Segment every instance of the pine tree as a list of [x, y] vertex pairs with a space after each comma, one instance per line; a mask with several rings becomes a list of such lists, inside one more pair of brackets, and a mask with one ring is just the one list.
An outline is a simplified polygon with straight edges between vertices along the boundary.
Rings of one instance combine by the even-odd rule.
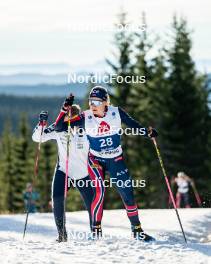
[[[145, 13], [142, 13], [142, 22], [145, 26], [145, 31], [136, 33], [137, 42], [136, 49], [136, 62], [134, 70], [136, 75], [141, 76], [145, 76], [146, 83], [134, 83], [131, 90], [130, 103], [133, 107], [133, 116], [144, 126], [154, 126], [158, 131], [161, 120], [160, 113], [162, 112], [163, 92], [166, 84], [165, 79], [165, 72], [164, 59], [161, 53], [152, 59], [149, 55], [153, 46], [150, 34], [149, 35], [148, 30]], [[133, 136], [133, 142], [130, 148], [131, 150], [129, 154], [132, 158], [134, 164], [131, 164], [133, 171], [133, 176], [137, 179], [141, 179], [146, 181], [146, 186], [144, 189], [136, 188], [135, 193], [137, 197], [141, 197], [141, 201], [140, 206], [145, 207], [165, 207], [165, 198], [157, 200], [156, 198], [163, 189], [162, 185], [157, 162], [154, 148], [152, 142], [139, 136]]]
[[[112, 73], [110, 74], [116, 74], [117, 78], [118, 76], [122, 77], [123, 82], [119, 81], [118, 82], [118, 77], [112, 84], [113, 89], [112, 94], [112, 103], [117, 104], [122, 107], [124, 107], [127, 111], [129, 106], [128, 101], [130, 93], [131, 83], [129, 83], [125, 82], [125, 77], [128, 76], [132, 76], [133, 74], [133, 65], [131, 62], [132, 51], [133, 35], [131, 32], [127, 32], [126, 30], [120, 30], [115, 34], [114, 38], [114, 42], [116, 50], [113, 54], [114, 56], [114, 63], [113, 60], [106, 59], [108, 60], [106, 60], [108, 64], [111, 68], [112, 69]], [[119, 24], [121, 24], [123, 28], [128, 24], [127, 21], [127, 15], [124, 11], [118, 15], [119, 20]]]
[[3, 211], [7, 211], [11, 212], [13, 208], [13, 198], [14, 194], [12, 190], [12, 187], [15, 180], [14, 175], [13, 157], [14, 153], [13, 152], [13, 148], [15, 143], [15, 139], [11, 131], [11, 125], [9, 121], [4, 122], [4, 127], [2, 135], [1, 148], [1, 162], [0, 160], [1, 166], [1, 173], [0, 171], [1, 179], [0, 189], [1, 197], [1, 209], [0, 207], [1, 212]]
[[4, 170], [3, 172], [4, 166], [4, 157], [3, 150], [2, 141], [0, 141], [0, 154], [1, 152], [0, 161], [0, 212], [6, 212], [7, 208], [7, 185], [5, 181]]
[[[56, 162], [57, 155], [56, 154], [57, 150], [56, 146], [54, 142], [47, 142], [42, 144], [41, 149], [41, 153], [39, 161], [39, 167], [36, 185], [36, 190], [40, 195], [40, 199], [39, 203], [41, 208], [39, 209], [42, 211], [46, 211], [44, 212], [51, 211], [51, 210], [49, 206], [49, 202], [51, 201], [51, 188]], [[38, 146], [34, 146], [34, 150], [36, 147]]]
[[26, 116], [22, 115], [20, 122], [19, 131], [19, 135], [13, 147], [14, 151], [14, 156], [13, 160], [14, 170], [12, 186], [10, 186], [11, 190], [12, 195], [13, 193], [12, 206], [12, 211], [17, 212], [23, 212], [24, 210], [23, 196], [23, 192], [30, 176], [32, 176], [27, 174], [27, 165], [29, 162], [30, 153], [29, 150], [30, 150], [29, 145], [30, 144], [29, 129]]
[[166, 164], [170, 175], [174, 175], [179, 171], [184, 171], [189, 175], [194, 178], [196, 182], [200, 184], [200, 186], [205, 188], [207, 173], [205, 163], [208, 155], [206, 147], [208, 142], [209, 126], [208, 94], [204, 84], [205, 84], [203, 76], [199, 75], [195, 68], [195, 65], [191, 56], [191, 50], [192, 44], [190, 36], [190, 32], [187, 27], [186, 19], [174, 17], [172, 26], [173, 34], [173, 46], [167, 51], [169, 67], [168, 75], [169, 89], [165, 99], [166, 103], [166, 111], [168, 114], [164, 120], [162, 131], [163, 138], [164, 138], [162, 146], [165, 153]]
[[[150, 112], [152, 116], [149, 116], [149, 124], [157, 129], [159, 136], [157, 139], [157, 142], [161, 148], [162, 143], [165, 139], [162, 134], [163, 130], [163, 122], [168, 114], [167, 110], [165, 108], [165, 100], [168, 89], [168, 83], [166, 75], [167, 68], [165, 64], [165, 57], [161, 49], [158, 54], [152, 61], [152, 75], [151, 94], [150, 94], [152, 105]], [[151, 177], [150, 178], [150, 185], [153, 185], [152, 189], [154, 190], [150, 193], [150, 200], [151, 200], [149, 204], [153, 207], [160, 208], [164, 208], [168, 207], [168, 194], [165, 182], [160, 166], [159, 162], [157, 161], [157, 157], [153, 144], [151, 144], [150, 156], [151, 162], [148, 168], [150, 172]], [[158, 201], [157, 197], [161, 197]], [[162, 192], [162, 196], [160, 195]]]

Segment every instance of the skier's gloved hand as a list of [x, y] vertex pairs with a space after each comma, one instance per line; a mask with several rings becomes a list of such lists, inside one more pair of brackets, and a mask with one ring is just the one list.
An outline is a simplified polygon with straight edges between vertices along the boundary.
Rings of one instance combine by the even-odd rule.
[[48, 116], [48, 111], [42, 111], [39, 116], [39, 125], [44, 126], [48, 125], [47, 124]]
[[62, 109], [63, 111], [67, 111], [69, 107], [71, 107], [73, 105], [74, 99], [74, 95], [72, 94], [70, 94], [65, 100], [63, 104]]
[[158, 136], [158, 132], [156, 131], [157, 130], [151, 127], [149, 127], [147, 131], [148, 131], [148, 137], [153, 138], [157, 137]]

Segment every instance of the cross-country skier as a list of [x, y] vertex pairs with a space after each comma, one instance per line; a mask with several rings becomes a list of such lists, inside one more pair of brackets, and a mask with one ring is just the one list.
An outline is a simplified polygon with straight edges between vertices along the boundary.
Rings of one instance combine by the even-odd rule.
[[193, 180], [183, 172], [178, 172], [177, 176], [174, 180], [174, 181], [177, 185], [178, 189], [177, 188], [176, 201], [177, 208], [185, 207], [186, 208], [190, 208], [189, 197], [189, 186], [194, 184]]
[[[67, 242], [67, 234], [66, 230], [67, 229], [63, 230], [64, 224], [64, 192], [66, 167], [65, 167], [67, 148], [67, 131], [57, 132], [55, 130], [55, 125], [53, 124], [47, 128], [46, 125], [48, 117], [48, 113], [44, 111], [40, 113], [39, 119], [39, 123], [36, 127], [33, 133], [32, 138], [35, 142], [39, 142], [41, 133], [42, 126], [46, 127], [45, 128], [42, 137], [41, 142], [45, 142], [49, 140], [56, 140], [58, 149], [58, 159], [52, 183], [52, 202], [54, 217], [58, 232], [58, 237], [57, 242]], [[87, 164], [88, 153], [89, 145], [86, 135], [77, 131], [78, 132], [71, 134], [70, 142], [69, 169], [68, 175], [71, 180], [72, 184], [76, 186], [80, 193], [82, 197], [89, 214], [90, 224], [91, 228], [91, 205], [93, 198], [94, 194], [90, 179], [88, 175]], [[74, 104], [71, 109], [71, 115], [74, 116], [80, 114], [80, 107]]]
[[[122, 128], [121, 124], [123, 123], [130, 128], [137, 129], [140, 135], [147, 137], [156, 137], [157, 133], [155, 129], [150, 128], [150, 129], [145, 128], [132, 118], [123, 110], [119, 107], [114, 107], [109, 104], [109, 96], [106, 88], [96, 86], [91, 91], [89, 97], [89, 103], [90, 109], [85, 111], [71, 121], [72, 126], [83, 126], [86, 132], [90, 145], [88, 160], [88, 169], [90, 177], [93, 181], [97, 182], [95, 190], [95, 196], [93, 200], [91, 208], [92, 216], [92, 230], [94, 238], [102, 236], [101, 222], [103, 211], [103, 204], [105, 191], [105, 187], [103, 183], [105, 171], [109, 171], [112, 182], [116, 184], [117, 189], [122, 199], [130, 221], [134, 238], [147, 241], [154, 239], [145, 233], [144, 232], [141, 226], [138, 214], [138, 209], [134, 199], [132, 180], [124, 161], [120, 139], [120, 134], [119, 132]], [[56, 121], [56, 131], [67, 131], [67, 124], [64, 125], [64, 117], [67, 111], [67, 106], [63, 105], [62, 109]], [[73, 96], [69, 96], [66, 100], [67, 104], [71, 107]], [[123, 186], [117, 185], [116, 182], [120, 180], [123, 184]]]

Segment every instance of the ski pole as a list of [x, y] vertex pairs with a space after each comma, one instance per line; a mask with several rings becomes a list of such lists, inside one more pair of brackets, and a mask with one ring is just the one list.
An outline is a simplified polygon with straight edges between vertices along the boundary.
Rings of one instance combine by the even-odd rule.
[[[41, 127], [42, 127], [41, 129], [40, 140], [37, 147], [35, 159], [34, 170], [34, 174], [33, 179], [32, 188], [35, 186], [36, 180], [38, 173], [38, 168], [40, 153], [41, 145], [42, 141], [42, 137], [44, 129], [44, 125], [42, 122]], [[23, 240], [25, 237], [27, 226], [28, 220], [30, 209], [30, 207], [32, 199], [32, 194], [33, 188], [30, 193], [30, 195], [28, 203], [26, 217], [25, 222], [23, 236]]]
[[70, 144], [71, 127], [70, 123], [71, 117], [71, 107], [68, 107], [68, 123], [67, 140], [67, 144], [66, 161], [66, 170], [65, 177], [64, 194], [64, 207], [63, 224], [63, 239], [65, 235], [65, 220], [66, 206], [67, 194], [68, 186], [68, 182], [69, 166], [69, 158], [70, 150], [69, 152]]
[[172, 203], [174, 207], [179, 223], [181, 230], [186, 244], [187, 242], [187, 241], [180, 218], [176, 205], [174, 197], [170, 186], [168, 178], [166, 172], [163, 162], [158, 145], [157, 146], [157, 142], [155, 138], [152, 138], [152, 140], [154, 144], [159, 161], [166, 183]]
[[198, 192], [194, 183], [191, 183], [192, 188], [196, 199], [197, 203], [200, 208], [201, 205], [201, 199]]

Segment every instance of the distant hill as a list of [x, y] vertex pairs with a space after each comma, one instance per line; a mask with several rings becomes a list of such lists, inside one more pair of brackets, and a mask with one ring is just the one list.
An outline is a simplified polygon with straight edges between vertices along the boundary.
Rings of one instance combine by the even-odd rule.
[[[32, 129], [37, 124], [38, 120], [39, 113], [43, 110], [47, 110], [49, 113], [49, 123], [54, 122], [58, 114], [63, 101], [64, 101], [64, 97], [34, 97], [20, 96], [16, 96], [0, 95], [0, 134], [1, 134], [5, 122], [8, 120], [11, 122], [13, 130], [17, 131], [18, 127], [18, 123], [21, 116], [23, 114], [27, 115], [29, 123]], [[83, 104], [83, 101], [76, 99], [76, 103]]]
[[0, 75], [0, 86], [9, 85], [35, 85], [44, 84], [61, 85], [66, 84], [68, 79], [68, 75], [66, 74], [59, 74], [51, 75], [35, 73], [17, 73], [19, 74], [5, 75]]
[[64, 97], [70, 93], [74, 93], [74, 95], [78, 98], [84, 98], [87, 92], [88, 84], [84, 84], [72, 83], [74, 84], [53, 85], [46, 84], [32, 85], [0, 85], [0, 94], [6, 95], [25, 96], [43, 96], [47, 97], [58, 96]]
[[79, 77], [83, 77], [85, 79], [86, 76], [90, 76], [91, 75], [87, 72], [76, 72], [78, 73], [72, 72], [68, 73], [67, 71], [67, 73], [57, 74], [51, 74], [31, 73], [20, 73], [8, 75], [4, 75], [0, 74], [0, 86], [17, 85], [38, 85], [42, 84], [55, 85], [64, 85], [69, 83], [73, 84], [72, 83], [80, 85], [82, 82], [81, 80], [77, 82], [77, 78], [83, 79]]

